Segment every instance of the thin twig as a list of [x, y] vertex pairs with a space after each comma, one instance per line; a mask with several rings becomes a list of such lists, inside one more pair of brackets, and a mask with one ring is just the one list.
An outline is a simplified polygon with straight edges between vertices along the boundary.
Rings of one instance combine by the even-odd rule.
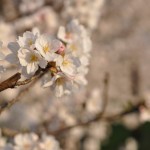
[[104, 78], [104, 82], [103, 95], [103, 96], [102, 98], [103, 102], [102, 106], [103, 105], [102, 107], [101, 114], [100, 114], [97, 116], [102, 115], [106, 112], [105, 111], [107, 106], [108, 100], [108, 94], [109, 86], [109, 82], [110, 78], [109, 73], [106, 73]]
[[16, 86], [17, 82], [21, 77], [21, 75], [19, 72], [15, 74], [6, 80], [1, 83], [0, 84], [0, 92], [5, 90], [9, 88], [14, 88]]
[[4, 81], [0, 83], [0, 92], [4, 91], [5, 90], [10, 88], [14, 88], [18, 86], [25, 85], [31, 82], [37, 78], [38, 78], [38, 77], [41, 72], [42, 71], [42, 72], [46, 72], [47, 70], [50, 66], [49, 63], [46, 68], [42, 70], [40, 67], [38, 70], [37, 70], [34, 76], [28, 79], [22, 81], [18, 81], [21, 79], [21, 73], [19, 73], [19, 72], [15, 74], [9, 78]]
[[[44, 73], [43, 71], [40, 75], [34, 77], [34, 81], [32, 78], [28, 81], [32, 82], [30, 81], [33, 81], [28, 87], [20, 91], [19, 94], [15, 97], [17, 98], [12, 99], [11, 101], [5, 102], [4, 103], [0, 105], [0, 116], [1, 114], [1, 113], [12, 106], [17, 102], [18, 102], [23, 95], [38, 81], [41, 77], [43, 77], [44, 74], [47, 73], [47, 69]], [[24, 83], [26, 84], [29, 83], [29, 82]], [[20, 82], [21, 84], [21, 81]]]
[[[103, 120], [111, 122], [115, 121], [123, 117], [124, 116], [134, 112], [139, 112], [139, 108], [142, 106], [145, 106], [145, 104], [144, 100], [142, 100], [138, 103], [134, 105], [127, 109], [126, 109], [119, 113], [114, 115], [108, 116], [104, 116], [104, 112], [105, 112], [108, 100], [108, 87], [109, 81], [109, 77], [108, 73], [105, 77], [104, 82], [104, 90], [103, 101], [104, 99], [103, 107], [102, 111], [93, 118], [87, 121], [83, 122], [79, 122], [76, 124], [62, 128], [59, 129], [55, 131], [47, 131], [48, 134], [51, 134], [56, 136], [61, 134], [62, 133], [63, 133], [72, 129], [80, 126], [81, 127], [89, 125], [94, 122], [101, 120]], [[22, 95], [23, 93], [21, 92], [17, 98], [12, 101], [13, 104], [17, 102]], [[13, 134], [15, 135], [20, 132], [18, 131], [14, 131], [10, 132], [12, 137], [12, 133]], [[7, 130], [2, 130], [2, 131], [5, 135], [8, 134]], [[8, 108], [13, 105], [12, 104], [8, 105], [8, 107], [5, 107], [3, 111], [7, 108]], [[41, 131], [37, 131], [38, 134], [41, 134]], [[34, 82], [31, 83], [34, 85], [35, 79]], [[11, 131], [11, 129], [8, 130]], [[29, 89], [24, 89], [27, 90]], [[42, 74], [41, 76], [43, 76]], [[1, 110], [0, 112], [2, 112]], [[28, 130], [27, 132], [29, 132]]]
[[142, 106], [145, 106], [145, 102], [143, 101], [140, 102], [128, 109], [121, 112], [121, 113], [109, 116], [105, 116], [101, 115], [98, 116], [98, 115], [94, 117], [95, 118], [89, 120], [85, 122], [81, 122], [74, 125], [69, 126], [59, 129], [55, 131], [49, 132], [48, 133], [56, 136], [60, 134], [70, 130], [77, 127], [81, 127], [89, 125], [94, 122], [101, 120], [99, 119], [111, 122], [116, 121], [126, 115], [130, 114], [134, 112], [139, 112], [139, 108]]

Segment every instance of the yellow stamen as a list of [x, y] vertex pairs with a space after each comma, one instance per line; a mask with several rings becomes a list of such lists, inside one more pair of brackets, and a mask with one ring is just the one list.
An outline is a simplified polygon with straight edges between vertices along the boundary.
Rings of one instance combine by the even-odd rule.
[[71, 63], [67, 60], [64, 60], [62, 64], [64, 66], [66, 66], [70, 64]]
[[43, 50], [46, 54], [50, 49], [49, 45], [48, 44], [44, 46], [43, 49]]
[[34, 55], [31, 55], [31, 62], [33, 62], [38, 61], [38, 57]]
[[33, 43], [32, 39], [29, 39], [28, 44], [30, 47]]
[[64, 79], [61, 77], [62, 78], [58, 78], [56, 81], [57, 86], [58, 85], [62, 85], [64, 83]]

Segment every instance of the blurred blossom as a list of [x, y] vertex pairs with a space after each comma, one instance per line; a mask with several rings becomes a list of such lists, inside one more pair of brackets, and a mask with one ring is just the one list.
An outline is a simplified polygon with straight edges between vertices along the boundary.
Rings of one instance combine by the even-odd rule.
[[5, 56], [4, 55], [2, 52], [2, 46], [3, 42], [1, 40], [0, 43], [0, 60], [3, 60]]
[[3, 46], [6, 48], [6, 45], [5, 44], [9, 42], [7, 41], [10, 41], [14, 39], [15, 37], [15, 32], [13, 26], [10, 24], [0, 20], [0, 40], [2, 40], [4, 44]]
[[[102, 7], [104, 3], [104, 0], [95, 0], [91, 1], [87, 0], [65, 0], [64, 3], [63, 14], [62, 14], [64, 18], [68, 18], [68, 17], [72, 18], [75, 17], [79, 17], [79, 20], [88, 27], [92, 30], [96, 28], [100, 17], [102, 12]], [[93, 11], [90, 11], [91, 10]]]
[[53, 136], [43, 135], [41, 140], [38, 145], [39, 149], [40, 150], [60, 150], [59, 144], [57, 140], [56, 142], [56, 140]]
[[10, 42], [8, 45], [8, 49], [12, 52], [8, 54], [5, 59], [7, 60], [5, 61], [9, 61], [7, 62], [14, 64], [19, 65], [19, 60], [17, 56], [18, 55], [18, 51], [20, 48], [19, 44], [16, 42]]
[[73, 125], [77, 122], [76, 121], [74, 117], [70, 112], [65, 109], [65, 107], [61, 107], [59, 110], [59, 114], [57, 115], [61, 118], [60, 119], [64, 120], [64, 121], [66, 125]]
[[[53, 132], [68, 126], [77, 124], [83, 121], [87, 121], [94, 118], [97, 114], [101, 112], [103, 105], [102, 88], [97, 86], [102, 85], [103, 73], [110, 72], [110, 78], [108, 96], [107, 110], [104, 114], [104, 118], [124, 111], [123, 105], [130, 99], [134, 99], [130, 89], [130, 72], [131, 66], [134, 62], [139, 64], [139, 68], [133, 74], [133, 82], [140, 82], [137, 87], [140, 89], [136, 96], [145, 100], [145, 107], [141, 106], [138, 113], [131, 113], [124, 116], [118, 121], [135, 132], [139, 131], [134, 129], [150, 120], [149, 67], [149, 38], [149, 7], [145, 1], [137, 0], [138, 1], [102, 0], [12, 0], [10, 4], [15, 4], [9, 7], [10, 0], [2, 0], [1, 4], [0, 25], [0, 39], [4, 43], [0, 42], [0, 76], [6, 78], [14, 74], [14, 71], [21, 72], [23, 80], [34, 76], [37, 70], [41, 70], [48, 69], [48, 73], [43, 77], [42, 82], [38, 82], [34, 88], [30, 88], [29, 92], [23, 96], [21, 101], [2, 114], [0, 118], [0, 126], [20, 131], [41, 131], [45, 129], [45, 121], [46, 123], [46, 130]], [[104, 140], [108, 140], [112, 122], [100, 120], [91, 123], [87, 126], [78, 126], [68, 131], [57, 133], [61, 135], [57, 140], [54, 136], [48, 135], [43, 131], [40, 135], [31, 132], [24, 134], [22, 132], [12, 137], [8, 137], [0, 133], [0, 150], [60, 150], [60, 144], [66, 150], [76, 150], [80, 149], [91, 150], [100, 150]], [[3, 101], [12, 99], [20, 92], [21, 88], [9, 89], [1, 93], [0, 98], [0, 105]], [[132, 138], [128, 138], [119, 150], [138, 150], [138, 144], [136, 140]], [[6, 19], [4, 13], [10, 10], [10, 15], [13, 14], [11, 7], [15, 8], [17, 17], [11, 20]], [[60, 26], [72, 19], [66, 26]], [[9, 72], [5, 72], [5, 62]], [[89, 82], [87, 89], [83, 87]], [[91, 42], [90, 34], [93, 40]], [[15, 70], [10, 67], [15, 67]]]
[[140, 108], [140, 116], [141, 122], [143, 122], [150, 121], [150, 109], [149, 108], [141, 107]]
[[40, 139], [37, 134], [33, 133], [27, 133], [29, 134], [25, 133], [27, 134], [17, 134], [14, 138], [14, 144], [12, 144], [8, 142], [6, 142], [1, 136], [0, 139], [0, 150], [60, 150], [59, 144], [53, 136], [49, 136], [45, 134], [44, 133]]
[[[5, 56], [4, 55], [1, 51], [2, 47], [2, 43], [3, 44], [1, 40], [0, 42], [0, 61], [4, 60]], [[0, 63], [0, 74], [4, 72], [5, 69], [4, 68]], [[1, 77], [1, 76], [0, 75], [0, 77]]]
[[26, 149], [32, 150], [36, 147], [38, 139], [38, 136], [36, 134], [32, 133], [28, 134], [19, 134], [15, 136], [14, 140], [16, 145], [15, 146], [15, 150], [21, 150], [19, 149], [23, 150], [27, 150]]
[[128, 115], [127, 115], [122, 118], [122, 120], [126, 127], [130, 128], [128, 129], [133, 129], [137, 128], [140, 124], [140, 118], [138, 114], [137, 113], [133, 113]]
[[125, 148], [124, 150], [138, 150], [138, 144], [136, 140], [132, 138], [128, 138], [126, 141]]
[[[6, 138], [2, 137], [1, 132], [0, 132], [0, 148], [4, 147], [6, 143]], [[1, 130], [0, 130], [1, 131]]]
[[47, 6], [46, 7], [42, 7], [42, 8], [38, 10], [34, 13], [28, 16], [19, 18], [18, 19], [14, 21], [14, 29], [17, 31], [22, 33], [22, 31], [23, 31], [30, 28], [31, 29], [35, 27], [35, 26], [40, 28], [45, 34], [45, 32], [48, 33], [54, 33], [56, 30], [58, 26], [58, 17], [56, 13], [51, 7]]
[[8, 144], [5, 145], [5, 146], [0, 149], [3, 150], [15, 150], [13, 146], [14, 145]]
[[89, 150], [99, 150], [100, 145], [100, 141], [99, 140], [92, 137], [88, 138], [84, 144], [84, 149]]
[[102, 109], [102, 104], [103, 106], [102, 101], [102, 97], [100, 89], [96, 88], [92, 90], [91, 95], [88, 99], [87, 102], [87, 107], [86, 108], [88, 112], [92, 114], [96, 114], [100, 112]]
[[19, 6], [21, 6], [19, 8], [21, 13], [26, 14], [30, 12], [32, 12], [44, 5], [44, 0], [21, 0], [21, 2]]

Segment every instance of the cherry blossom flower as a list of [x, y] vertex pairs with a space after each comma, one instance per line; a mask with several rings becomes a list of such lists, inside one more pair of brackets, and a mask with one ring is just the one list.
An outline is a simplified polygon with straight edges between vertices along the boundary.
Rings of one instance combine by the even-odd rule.
[[18, 57], [21, 65], [26, 67], [28, 75], [29, 74], [34, 74], [38, 69], [40, 65], [41, 68], [45, 68], [47, 64], [47, 61], [43, 58], [41, 56], [38, 51], [36, 51], [28, 49], [20, 49], [18, 52]]
[[50, 79], [45, 82], [44, 87], [48, 87], [49, 86], [55, 89], [56, 97], [60, 97], [65, 94], [69, 94], [72, 90], [80, 85], [86, 85], [87, 83], [85, 76], [87, 74], [88, 70], [89, 61], [91, 48], [91, 41], [88, 34], [86, 30], [77, 20], [73, 20], [68, 24], [66, 28], [64, 27], [60, 27], [58, 33], [58, 38], [50, 35], [44, 34], [41, 35], [38, 30], [31, 31], [33, 32], [28, 31], [23, 34], [23, 36], [18, 38], [17, 42], [10, 42], [7, 47], [10, 49], [11, 53], [6, 56], [6, 60], [11, 63], [16, 65], [20, 68], [22, 75], [28, 78], [32, 77], [36, 72], [40, 68], [45, 69], [43, 68], [49, 67], [50, 73]]
[[60, 97], [65, 94], [69, 94], [74, 88], [78, 88], [80, 84], [81, 85], [85, 85], [87, 84], [87, 80], [85, 78], [86, 73], [87, 75], [90, 55], [89, 53], [91, 49], [91, 41], [84, 27], [80, 25], [78, 21], [74, 20], [70, 23], [69, 23], [67, 27], [60, 27], [57, 35], [59, 39], [63, 41], [65, 46], [62, 54], [61, 52], [54, 61], [56, 62], [57, 71], [51, 77], [44, 85], [44, 87], [48, 87], [49, 86], [56, 90], [55, 91], [57, 97]]
[[43, 57], [48, 61], [54, 61], [56, 57], [57, 57], [59, 56], [55, 53], [59, 48], [61, 44], [62, 43], [58, 40], [50, 36], [44, 34], [40, 36], [39, 37], [36, 41], [35, 46], [36, 48]]
[[34, 45], [37, 38], [39, 34], [40, 33], [36, 33], [35, 31], [35, 33], [28, 31], [26, 31], [23, 35], [23, 37], [19, 36], [18, 42], [20, 46], [20, 47], [24, 48], [28, 48]]
[[19, 64], [19, 60], [17, 54], [18, 56], [18, 51], [20, 48], [19, 44], [16, 42], [10, 42], [8, 45], [8, 47], [11, 52], [11, 53], [7, 55], [5, 59], [9, 62], [13, 64], [19, 65], [17, 64]]
[[56, 62], [56, 65], [59, 66], [62, 72], [67, 74], [70, 75], [74, 75], [76, 71], [78, 65], [79, 67], [80, 63], [78, 59], [74, 57], [70, 56], [72, 55], [67, 54], [63, 56], [60, 55], [58, 58]]
[[69, 81], [71, 81], [71, 78], [67, 78], [69, 77], [62, 73], [58, 73], [55, 75], [51, 78], [50, 77], [50, 81], [48, 81], [42, 86], [45, 87], [50, 87], [48, 86], [52, 87], [52, 90], [56, 92], [55, 93], [56, 97], [61, 97], [65, 94], [70, 94], [71, 88], [71, 84], [73, 84]]
[[77, 35], [81, 34], [80, 26], [78, 21], [76, 20], [72, 20], [67, 26], [66, 28], [62, 26], [61, 25], [58, 31], [58, 35], [57, 33], [58, 38], [67, 43], [68, 43], [72, 42], [75, 38], [76, 36], [77, 38]]
[[[58, 32], [58, 39], [59, 37], [62, 41], [66, 42], [66, 53], [71, 53], [74, 57], [78, 57], [78, 58], [80, 61], [81, 65], [77, 68], [78, 72], [78, 73], [82, 73], [82, 74], [86, 75], [88, 71], [88, 67], [87, 67], [89, 63], [90, 53], [92, 46], [92, 44], [88, 34], [84, 27], [82, 25], [81, 26], [77, 20], [73, 20], [65, 29], [65, 27], [61, 27]], [[66, 39], [68, 33], [70, 36], [69, 41], [67, 40]]]

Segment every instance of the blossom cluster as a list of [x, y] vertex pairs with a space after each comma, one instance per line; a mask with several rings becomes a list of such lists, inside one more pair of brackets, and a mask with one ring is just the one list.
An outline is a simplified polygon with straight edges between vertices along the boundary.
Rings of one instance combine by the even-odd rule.
[[87, 32], [83, 26], [79, 24], [78, 20], [73, 20], [65, 27], [61, 26], [59, 29], [56, 37], [46, 34], [42, 34], [36, 29], [31, 32], [27, 30], [23, 35], [18, 38], [16, 42], [10, 42], [7, 47], [10, 49], [11, 53], [6, 56], [6, 60], [12, 64], [17, 65], [23, 75], [27, 78], [34, 76], [37, 71], [40, 70], [48, 69], [49, 71], [44, 83], [43, 87], [52, 87], [55, 91], [57, 97], [60, 97], [65, 94], [69, 94], [72, 89], [78, 87], [78, 85], [86, 85], [87, 83], [85, 76], [87, 74], [91, 48], [91, 41]]
[[[93, 1], [85, 0], [65, 0], [63, 3], [64, 6], [62, 10], [62, 16], [65, 20], [66, 19], [69, 17], [77, 17], [78, 15], [79, 20], [88, 27], [91, 31], [95, 29], [96, 29], [97, 25], [98, 27], [98, 22], [101, 17], [102, 13], [103, 5], [104, 7], [105, 0], [91, 0]], [[91, 10], [93, 11], [88, 11]]]
[[4, 137], [0, 137], [0, 150], [60, 150], [59, 144], [53, 136], [49, 136], [45, 134], [44, 133], [40, 139], [38, 135], [34, 133], [23, 134], [19, 133], [21, 134], [17, 134], [14, 138], [14, 144], [12, 143], [7, 142], [5, 138]]

